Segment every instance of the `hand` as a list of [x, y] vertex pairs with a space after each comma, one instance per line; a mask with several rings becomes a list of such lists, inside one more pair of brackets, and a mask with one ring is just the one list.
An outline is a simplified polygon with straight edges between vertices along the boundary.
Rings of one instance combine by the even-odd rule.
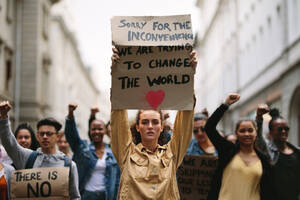
[[120, 58], [118, 54], [119, 53], [117, 48], [112, 48], [113, 54], [111, 58], [112, 62], [112, 66], [114, 66], [118, 63], [120, 62]]
[[161, 111], [163, 116], [163, 120], [165, 120], [169, 118], [170, 116], [167, 110], [163, 110]]
[[100, 112], [99, 108], [97, 106], [93, 106], [92, 108], [91, 106], [91, 115], [95, 116], [96, 114], [96, 113]]
[[265, 114], [269, 112], [270, 110], [267, 104], [259, 104], [257, 108], [257, 109], [256, 113], [257, 117], [261, 117]]
[[2, 120], [8, 118], [8, 113], [11, 108], [11, 106], [8, 101], [2, 101], [0, 104], [0, 113], [1, 117], [0, 115], [0, 120]]
[[78, 105], [74, 103], [72, 103], [68, 105], [68, 118], [71, 119], [74, 117], [74, 109], [75, 111]]
[[190, 54], [190, 64], [193, 69], [196, 70], [197, 65], [198, 61], [198, 57], [196, 51], [193, 50]]
[[228, 103], [226, 104], [231, 105], [238, 101], [240, 99], [240, 95], [236, 93], [230, 93], [227, 97], [225, 101], [225, 103]]

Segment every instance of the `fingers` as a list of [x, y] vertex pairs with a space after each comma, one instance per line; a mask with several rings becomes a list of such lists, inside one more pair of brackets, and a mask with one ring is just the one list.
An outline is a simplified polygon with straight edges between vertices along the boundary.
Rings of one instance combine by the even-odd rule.
[[197, 65], [198, 61], [198, 57], [196, 51], [192, 51], [189, 55], [190, 55], [190, 62], [189, 62], [191, 66], [195, 69]]
[[91, 113], [92, 115], [96, 115], [96, 113], [98, 113], [100, 111], [98, 107], [97, 106], [93, 106], [92, 108], [91, 106]]
[[6, 118], [8, 117], [8, 113], [11, 108], [11, 106], [8, 101], [2, 101], [0, 104], [0, 118], [1, 120]]
[[269, 112], [270, 110], [267, 104], [259, 104], [257, 110], [257, 115], [261, 116]]
[[228, 105], [230, 105], [236, 102], [240, 99], [240, 95], [236, 93], [232, 93], [228, 94], [228, 95], [225, 101]]
[[72, 103], [68, 105], [69, 111], [73, 111], [77, 109], [76, 108], [79, 106], [77, 104], [73, 103]]
[[112, 48], [113, 54], [111, 58], [112, 62], [113, 65], [120, 62], [120, 58], [118, 54], [119, 53], [117, 49], [118, 48]]

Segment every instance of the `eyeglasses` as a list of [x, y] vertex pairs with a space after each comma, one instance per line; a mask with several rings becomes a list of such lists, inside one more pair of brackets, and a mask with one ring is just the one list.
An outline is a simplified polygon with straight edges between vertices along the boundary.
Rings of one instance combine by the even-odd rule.
[[201, 127], [194, 128], [193, 133], [196, 134], [198, 133], [199, 129], [203, 132], [205, 132], [205, 128], [203, 126], [199, 126]]
[[38, 132], [38, 134], [42, 137], [46, 134], [47, 137], [49, 137], [53, 135], [54, 134], [56, 133], [52, 132]]
[[283, 126], [285, 127], [279, 127], [277, 128], [278, 132], [283, 132], [284, 129], [287, 133], [288, 132], [290, 128], [287, 126]]

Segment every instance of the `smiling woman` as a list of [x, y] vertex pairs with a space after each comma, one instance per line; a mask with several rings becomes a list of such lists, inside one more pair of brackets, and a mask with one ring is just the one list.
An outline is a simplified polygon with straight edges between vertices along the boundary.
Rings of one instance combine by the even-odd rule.
[[82, 200], [114, 200], [117, 198], [117, 194], [119, 182], [120, 172], [117, 162], [112, 153], [110, 147], [103, 142], [103, 137], [106, 131], [106, 127], [104, 121], [97, 119], [93, 119], [90, 124], [89, 134], [91, 139], [91, 144], [88, 144], [80, 138], [76, 125], [74, 117], [74, 111], [78, 106], [75, 104], [70, 104], [68, 107], [68, 115], [66, 120], [65, 133], [66, 138], [70, 145], [74, 153], [73, 160], [77, 162], [78, 167], [79, 179], [79, 188], [82, 195]]
[[14, 134], [17, 140], [17, 141], [22, 147], [27, 148], [32, 150], [36, 150], [39, 146], [39, 144], [36, 138], [34, 131], [31, 126], [27, 123], [21, 123], [17, 128]]
[[205, 126], [205, 130], [209, 138], [218, 151], [219, 161], [218, 167], [212, 183], [212, 186], [207, 199], [210, 200], [225, 200], [240, 199], [265, 200], [274, 199], [274, 194], [271, 173], [271, 168], [269, 160], [265, 155], [257, 150], [255, 146], [255, 143], [257, 135], [257, 128], [255, 122], [249, 119], [242, 119], [237, 123], [235, 133], [238, 139], [237, 144], [233, 144], [220, 135], [216, 128], [217, 124], [230, 106], [239, 100], [240, 96], [239, 94], [229, 94], [224, 102], [211, 116], [207, 121]]

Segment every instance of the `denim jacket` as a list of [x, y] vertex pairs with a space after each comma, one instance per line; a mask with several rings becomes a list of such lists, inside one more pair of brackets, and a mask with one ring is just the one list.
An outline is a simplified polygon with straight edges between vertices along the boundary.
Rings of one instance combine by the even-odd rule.
[[216, 151], [212, 154], [209, 154], [202, 150], [200, 146], [199, 145], [198, 141], [194, 138], [191, 141], [191, 142], [186, 153], [186, 155], [196, 155], [200, 156], [201, 155], [205, 155], [218, 156], [217, 150], [214, 150]]
[[[71, 148], [74, 153], [73, 160], [77, 163], [79, 176], [79, 188], [81, 193], [84, 191], [86, 183], [87, 183], [96, 165], [98, 158], [96, 154], [95, 147], [93, 143], [88, 146], [87, 141], [81, 140], [76, 125], [75, 120], [66, 118], [65, 133], [66, 138], [69, 143]], [[120, 178], [120, 170], [109, 146], [105, 144], [105, 148], [107, 153], [106, 160], [105, 182], [106, 188], [105, 192], [106, 200], [113, 200], [117, 199], [117, 196]]]

